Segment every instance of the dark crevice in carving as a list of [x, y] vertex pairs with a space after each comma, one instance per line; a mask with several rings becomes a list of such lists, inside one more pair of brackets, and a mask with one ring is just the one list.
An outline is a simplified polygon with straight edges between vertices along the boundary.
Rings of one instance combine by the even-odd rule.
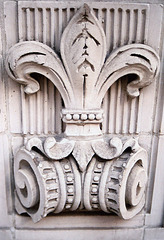
[[10, 62], [8, 65], [10, 71], [13, 76], [14, 78], [15, 76], [15, 75], [10, 65]]
[[116, 201], [112, 199], [108, 199], [108, 203], [109, 202], [116, 204], [118, 203]]
[[79, 24], [80, 24], [84, 22], [88, 22], [92, 24], [93, 25], [95, 24], [89, 19], [88, 18], [88, 14], [86, 13], [86, 9], [85, 12], [81, 19], [76, 23]]
[[136, 195], [138, 196], [141, 191], [141, 188], [139, 182], [136, 189]]
[[97, 46], [101, 45], [100, 44], [100, 42], [91, 34], [87, 31], [88, 29], [87, 28], [83, 28], [82, 31], [82, 33], [81, 33], [76, 37], [72, 43], [72, 47], [76, 42], [76, 41], [80, 39], [81, 38], [85, 38], [86, 40], [89, 36], [92, 40], [93, 39]]
[[94, 35], [91, 35], [87, 30], [87, 32], [91, 39], [92, 38], [94, 40], [97, 46], [100, 45], [100, 42], [96, 39], [92, 36]]
[[113, 178], [112, 176], [111, 180], [114, 184], [118, 184], [119, 182], [119, 181], [117, 178]]
[[44, 153], [35, 146], [33, 146], [32, 149], [34, 151], [40, 154], [40, 155], [45, 157], [45, 154], [42, 154]]
[[89, 66], [93, 72], [95, 72], [94, 65], [93, 65], [86, 59], [85, 59], [82, 64], [79, 65], [78, 70], [79, 72], [81, 68], [84, 67], [85, 69]]
[[76, 42], [78, 40], [82, 37], [83, 37], [83, 34], [81, 32], [74, 40], [72, 43], [72, 47]]
[[86, 83], [86, 79], [88, 75], [89, 74], [84, 74], [83, 77], [84, 77], [83, 86], [83, 106], [85, 109], [85, 95]]
[[116, 214], [118, 214], [118, 211], [117, 213], [116, 209], [110, 207], [110, 210]]
[[134, 54], [136, 53], [130, 55], [136, 57], [143, 59], [149, 63], [150, 64], [149, 58], [148, 60], [145, 56], [138, 54]]
[[82, 19], [77, 22], [77, 24], [80, 24], [84, 22], [88, 22], [92, 24], [93, 25], [95, 24], [87, 18], [89, 16], [85, 15], [84, 16]]
[[129, 147], [125, 149], [124, 153], [130, 153], [131, 151], [131, 147]]
[[89, 55], [86, 50], [85, 51], [82, 55], [82, 56], [85, 55]]
[[124, 75], [126, 76], [128, 81], [127, 82], [128, 85], [129, 83], [134, 81], [138, 79], [138, 75], [136, 74], [126, 74], [128, 75]]
[[[127, 82], [128, 85], [131, 81], [132, 82], [136, 80], [138, 80], [138, 75], [136, 74], [126, 74], [120, 77], [120, 79], [121, 79], [125, 77], [127, 77], [128, 81]], [[111, 73], [106, 79], [102, 85], [99, 91], [101, 91], [105, 84], [112, 76], [113, 75], [118, 72], [116, 71], [115, 71]], [[95, 85], [96, 87], [96, 84]]]
[[28, 193], [27, 192], [27, 188], [25, 184], [25, 187], [22, 189], [20, 189], [21, 192], [24, 197], [27, 198]]
[[117, 194], [117, 190], [115, 189], [110, 188], [107, 190], [111, 193]]
[[29, 74], [31, 78], [32, 78], [39, 82], [42, 76], [42, 75], [36, 72], [31, 73]]
[[46, 56], [46, 54], [45, 53], [35, 52], [31, 52], [33, 53], [28, 53], [21, 55], [21, 56], [18, 60], [26, 56], [35, 55], [35, 54], [38, 55]]
[[86, 42], [83, 48], [83, 49], [87, 49], [88, 47], [86, 44]]

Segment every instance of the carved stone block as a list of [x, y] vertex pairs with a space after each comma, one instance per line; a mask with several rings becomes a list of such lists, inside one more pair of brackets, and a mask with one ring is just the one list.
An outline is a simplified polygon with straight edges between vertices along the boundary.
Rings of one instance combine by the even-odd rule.
[[143, 209], [145, 201], [145, 191], [147, 180], [147, 152], [138, 143], [137, 139], [130, 137], [106, 135], [102, 132], [101, 126], [104, 116], [102, 102], [107, 91], [117, 80], [124, 76], [128, 77], [127, 94], [133, 98], [139, 96], [140, 90], [153, 82], [159, 71], [159, 58], [157, 53], [149, 46], [142, 44], [131, 44], [116, 48], [108, 57], [106, 46], [106, 39], [104, 30], [88, 5], [84, 4], [71, 19], [62, 34], [60, 46], [60, 56], [45, 44], [35, 41], [25, 41], [17, 43], [9, 50], [6, 60], [6, 69], [10, 77], [24, 86], [24, 93], [29, 94], [35, 94], [40, 88], [36, 75], [43, 76], [50, 80], [59, 91], [64, 102], [61, 117], [66, 129], [61, 135], [29, 138], [25, 145], [18, 152], [14, 160], [14, 172], [16, 188], [16, 208], [19, 213], [28, 213], [35, 223], [51, 212], [58, 213], [64, 211], [75, 211], [79, 210], [113, 212], [125, 219], [130, 219]]

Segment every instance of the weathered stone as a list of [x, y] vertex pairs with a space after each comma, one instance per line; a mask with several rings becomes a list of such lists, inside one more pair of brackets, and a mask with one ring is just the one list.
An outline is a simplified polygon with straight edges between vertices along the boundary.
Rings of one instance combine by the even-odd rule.
[[[32, 41], [23, 42], [17, 44], [10, 49], [6, 59], [6, 69], [10, 77], [21, 84], [26, 85], [24, 91], [28, 94], [33, 94], [39, 90], [39, 83], [32, 76], [33, 73], [38, 73], [50, 79], [58, 89], [63, 99], [65, 107], [63, 111], [63, 121], [66, 123], [65, 138], [61, 136], [59, 141], [52, 137], [47, 137], [43, 144], [41, 139], [37, 138], [30, 139], [25, 146], [27, 150], [23, 149], [19, 151], [15, 159], [15, 179], [18, 198], [17, 201], [17, 210], [19, 213], [26, 212], [32, 217], [35, 222], [46, 216], [49, 212], [54, 212], [58, 213], [69, 209], [76, 210], [79, 206], [88, 210], [103, 210], [106, 212], [113, 212], [126, 219], [132, 218], [143, 208], [145, 201], [145, 190], [147, 179], [147, 158], [146, 151], [139, 146], [136, 140], [132, 139], [126, 141], [120, 138], [116, 137], [110, 139], [104, 138], [100, 128], [100, 124], [103, 116], [101, 108], [102, 102], [106, 92], [111, 85], [121, 77], [133, 75], [133, 79], [127, 86], [128, 95], [136, 98], [139, 94], [139, 89], [149, 85], [156, 77], [159, 71], [159, 58], [155, 51], [150, 47], [142, 44], [133, 44], [125, 46], [119, 48], [110, 55], [104, 64], [106, 53], [106, 41], [104, 31], [88, 5], [84, 4], [71, 20], [63, 33], [61, 40], [61, 55], [64, 66], [58, 56], [45, 44]], [[62, 166], [65, 158], [70, 161], [71, 153], [73, 156], [69, 169], [74, 171], [70, 174], [67, 173], [67, 168]], [[100, 170], [96, 171], [97, 161], [102, 160], [103, 164]], [[42, 157], [35, 153], [34, 147], [38, 149], [44, 156]], [[31, 214], [32, 209], [38, 204], [38, 209]], [[86, 172], [86, 176], [80, 179], [81, 172]], [[58, 192], [49, 196], [49, 190]], [[77, 188], [81, 189], [82, 193], [78, 193]], [[75, 167], [77, 163], [80, 171]], [[80, 199], [81, 194], [85, 199]], [[127, 207], [128, 203], [130, 207], [129, 211]], [[50, 181], [52, 186], [47, 185]], [[68, 195], [73, 197], [68, 199]], [[77, 184], [77, 176], [79, 180]], [[111, 160], [110, 164], [107, 163]]]
[[[0, 238], [22, 239], [25, 229], [36, 229], [26, 234], [26, 238], [38, 238], [40, 234], [42, 238], [52, 238], [52, 234], [62, 239], [82, 237], [78, 229], [114, 228], [107, 233], [101, 229], [102, 234], [92, 235], [90, 229], [86, 234], [89, 238], [116, 239], [147, 239], [151, 233], [149, 227], [153, 227], [152, 236], [161, 239], [162, 231], [156, 234], [156, 226], [162, 226], [164, 199], [162, 184], [163, 180], [163, 114], [163, 89], [162, 78], [157, 78], [159, 70], [159, 58], [162, 54], [161, 42], [162, 24], [162, 4], [157, 0], [152, 3], [141, 3], [92, 2], [88, 0], [86, 4], [76, 1], [71, 2], [27, 1], [16, 1], [5, 2], [3, 14], [3, 0], [0, 4], [2, 15], [6, 17], [1, 17], [1, 32], [2, 40], [0, 44], [1, 75], [0, 86], [1, 90], [0, 103], [0, 138], [3, 142], [0, 149], [2, 168], [2, 192], [0, 197], [2, 205], [1, 211], [4, 215], [0, 222], [1, 227], [6, 229], [10, 228], [10, 232], [6, 230], [7, 236], [0, 232]], [[60, 234], [61, 230], [66, 229], [70, 231], [72, 227], [78, 230], [68, 235]], [[131, 234], [136, 228], [140, 228], [137, 235]], [[41, 221], [34, 225], [30, 218], [23, 213], [27, 213], [34, 222]], [[53, 229], [50, 237], [46, 229]], [[144, 231], [144, 225], [148, 227], [148, 231]], [[8, 76], [5, 72], [5, 59]], [[14, 207], [13, 200], [15, 200], [16, 214]], [[128, 230], [133, 227], [133, 231]]]

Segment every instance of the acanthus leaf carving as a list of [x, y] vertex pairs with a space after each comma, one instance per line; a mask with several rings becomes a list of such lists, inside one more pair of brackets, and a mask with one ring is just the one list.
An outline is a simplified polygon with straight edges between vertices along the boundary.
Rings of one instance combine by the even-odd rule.
[[69, 140], [65, 138], [57, 142], [54, 137], [49, 137], [45, 139], [47, 140], [42, 140], [36, 137], [34, 137], [27, 141], [25, 148], [30, 152], [34, 147], [38, 149], [43, 155], [47, 157], [51, 160], [56, 160], [60, 161], [65, 158], [72, 154], [79, 167], [80, 171], [82, 172], [86, 171], [87, 166], [92, 159], [95, 154], [102, 159], [107, 161], [117, 157], [119, 157], [123, 154], [126, 149], [130, 148], [132, 152], [137, 152], [140, 148], [137, 140], [133, 138], [124, 138], [112, 137], [114, 138], [108, 137], [104, 137], [104, 138], [87, 141], [82, 140], [78, 141]]
[[85, 172], [86, 169], [88, 165], [95, 153], [93, 149], [92, 148], [91, 143], [87, 141], [77, 141], [75, 144], [75, 146], [73, 150], [72, 155], [73, 155], [75, 159], [78, 164], [79, 168], [81, 172]]
[[112, 159], [118, 156], [122, 153], [122, 142], [120, 138], [115, 137], [111, 139], [102, 139], [99, 141], [94, 141], [92, 142], [92, 146], [96, 154], [103, 159]]
[[29, 151], [33, 150], [31, 149], [35, 147], [43, 153], [45, 153], [43, 147], [41, 139], [37, 138], [38, 137], [34, 137], [29, 140], [27, 142], [25, 146], [25, 148]]
[[74, 147], [75, 143], [74, 141], [70, 141], [67, 139], [63, 139], [59, 142], [56, 141], [54, 137], [49, 137], [45, 140], [44, 145], [44, 149], [48, 157], [55, 160], [59, 160], [64, 158], [70, 155]]
[[100, 140], [92, 141], [92, 147], [94, 150], [95, 154], [101, 158], [105, 160], [105, 159], [107, 160], [115, 158], [121, 156], [121, 154], [123, 154], [126, 149], [130, 148], [132, 152], [136, 152], [138, 151], [140, 147], [138, 143], [137, 139], [132, 138], [126, 139], [128, 138], [121, 138], [123, 139], [116, 137], [109, 138], [111, 137], [105, 137], [105, 138]]
[[108, 58], [105, 63], [99, 76], [95, 87], [97, 91], [97, 104], [102, 101], [107, 89], [109, 89], [112, 84], [120, 78], [124, 76], [130, 76], [129, 80], [132, 80], [127, 86], [127, 90], [128, 94], [132, 97], [139, 97], [139, 90], [151, 84], [158, 74], [159, 70], [159, 57], [154, 50], [150, 47], [146, 45], [140, 44], [132, 44], [130, 45], [126, 45], [115, 50]]
[[130, 81], [127, 86], [127, 92], [132, 97], [138, 97], [140, 89], [150, 84], [156, 77], [159, 71], [159, 57], [151, 47], [143, 44], [132, 44], [121, 47], [113, 51], [104, 63], [106, 55], [106, 40], [104, 31], [88, 5], [84, 4], [74, 16], [64, 31], [61, 40], [61, 60], [53, 50], [44, 44], [32, 41], [18, 43], [10, 49], [6, 59], [6, 69], [10, 77], [25, 86], [25, 93], [30, 94], [39, 91], [39, 85], [35, 78], [34, 73], [40, 74], [51, 80], [59, 91], [63, 99], [65, 107], [62, 111], [62, 119], [66, 127], [63, 135], [50, 137], [36, 137], [28, 140], [25, 147], [19, 150], [15, 158], [14, 168], [17, 195], [17, 211], [21, 213], [26, 212], [32, 217], [34, 222], [38, 221], [50, 212], [58, 213], [67, 210], [85, 209], [89, 211], [94, 210], [101, 210], [105, 212], [113, 212], [125, 219], [135, 216], [144, 206], [147, 175], [147, 153], [138, 143], [137, 139], [120, 136], [103, 135], [100, 125], [103, 121], [104, 112], [101, 108], [103, 99], [106, 92], [115, 81], [124, 76], [128, 76]]
[[51, 80], [56, 87], [59, 91], [64, 101], [65, 106], [69, 107], [69, 104], [73, 95], [71, 86], [68, 78], [64, 68], [61, 61], [55, 52], [49, 47], [45, 44], [33, 41], [29, 41], [25, 42], [21, 42], [14, 45], [9, 51], [8, 55], [6, 59], [6, 69], [10, 77], [14, 80], [26, 86], [24, 90], [27, 94], [33, 94], [39, 90], [39, 84], [32, 74], [36, 73], [44, 76]]

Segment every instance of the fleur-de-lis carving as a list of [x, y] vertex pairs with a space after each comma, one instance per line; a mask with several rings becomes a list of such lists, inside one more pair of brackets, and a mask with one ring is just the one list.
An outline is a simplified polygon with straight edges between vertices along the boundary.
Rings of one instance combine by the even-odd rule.
[[[39, 83], [32, 77], [32, 73], [38, 73], [45, 76], [52, 81], [59, 91], [63, 99], [65, 107], [62, 112], [62, 118], [66, 125], [65, 135], [69, 137], [77, 136], [75, 138], [81, 137], [94, 136], [94, 139], [102, 134], [100, 128], [100, 124], [103, 120], [103, 112], [101, 108], [102, 101], [107, 91], [113, 83], [123, 76], [132, 74], [136, 77], [127, 85], [127, 91], [130, 96], [135, 97], [139, 95], [139, 90], [151, 83], [158, 73], [159, 65], [159, 57], [151, 47], [141, 44], [133, 44], [121, 47], [112, 52], [104, 64], [106, 53], [106, 41], [105, 34], [99, 22], [92, 12], [88, 5], [84, 4], [71, 20], [62, 35], [60, 48], [62, 60], [55, 54], [53, 50], [44, 44], [32, 41], [18, 43], [10, 49], [6, 63], [6, 69], [11, 78], [20, 83], [25, 85], [25, 91], [28, 95], [39, 91]], [[58, 145], [55, 139], [46, 139], [44, 146], [46, 154], [53, 159], [61, 159], [72, 152], [80, 167], [80, 169], [84, 171], [95, 152], [98, 152], [95, 146], [104, 145], [105, 150], [107, 145], [110, 147], [109, 141], [101, 141], [90, 143], [93, 141], [82, 143], [81, 141], [81, 146], [74, 141], [70, 142], [65, 139], [63, 147], [68, 143], [68, 148], [62, 147], [62, 142]], [[56, 157], [55, 151], [61, 152], [61, 156]], [[107, 151], [105, 159], [109, 158]], [[88, 154], [88, 147], [91, 154]]]
[[[103, 99], [106, 93], [112, 84], [125, 75], [129, 76], [129, 82], [127, 85], [127, 93], [132, 97], [137, 97], [141, 88], [149, 85], [155, 78], [159, 71], [159, 58], [155, 51], [149, 46], [141, 44], [134, 44], [123, 46], [113, 51], [107, 59], [106, 39], [105, 34], [99, 22], [92, 12], [88, 5], [84, 4], [71, 20], [65, 29], [62, 35], [60, 48], [61, 58], [49, 47], [42, 43], [31, 41], [17, 43], [10, 49], [6, 59], [6, 69], [10, 77], [21, 84], [25, 85], [24, 91], [28, 94], [33, 94], [39, 90], [39, 83], [34, 78], [33, 73], [38, 73], [49, 79], [59, 91], [64, 102], [64, 109], [62, 109], [62, 119], [66, 125], [63, 139], [59, 141], [57, 137], [47, 137], [46, 139], [34, 138], [30, 139], [21, 151], [19, 151], [15, 161], [15, 176], [19, 171], [19, 177], [21, 174], [26, 184], [28, 181], [29, 172], [22, 172], [21, 167], [21, 155], [28, 159], [27, 161], [36, 177], [40, 178], [40, 174], [44, 174], [44, 170], [51, 172], [55, 179], [59, 176], [59, 181], [63, 182], [64, 177], [59, 162], [65, 161], [65, 158], [69, 158], [76, 180], [79, 185], [80, 190], [84, 184], [84, 191], [86, 195], [84, 203], [86, 209], [91, 210], [90, 198], [92, 194], [96, 194], [94, 187], [89, 194], [90, 189], [92, 170], [96, 168], [95, 172], [102, 176], [100, 183], [97, 174], [94, 181], [100, 185], [99, 198], [99, 206], [103, 211], [108, 212], [112, 211], [126, 219], [132, 217], [141, 210], [144, 204], [144, 192], [146, 183], [147, 155], [145, 150], [141, 148], [136, 139], [122, 138], [109, 136], [104, 136], [100, 128], [100, 124], [103, 120], [103, 111], [101, 108]], [[61, 197], [63, 201], [53, 202], [53, 208], [47, 207], [43, 208], [44, 202], [40, 195], [41, 202], [39, 209], [36, 214], [26, 210], [37, 222], [41, 217], [41, 213], [46, 216], [47, 213], [51, 211], [59, 212], [63, 210], [66, 198]], [[15, 177], [17, 183], [17, 192], [24, 209], [25, 208], [33, 207], [38, 200], [37, 194], [38, 190], [29, 202], [23, 196], [19, 189], [25, 186], [19, 183], [19, 179]], [[38, 148], [46, 160], [35, 160], [33, 156], [33, 147]], [[75, 202], [72, 206], [73, 211], [77, 209], [80, 203], [81, 194], [76, 185], [77, 194], [75, 198]], [[80, 172], [87, 172], [83, 185], [80, 181]], [[35, 182], [34, 178], [30, 179], [28, 186], [29, 192], [33, 192], [30, 188], [30, 181]], [[125, 198], [133, 209], [128, 211]], [[61, 196], [66, 196], [64, 188], [60, 190]], [[43, 188], [47, 185], [43, 180], [39, 187]], [[76, 160], [79, 172], [73, 161]], [[128, 150], [134, 156], [127, 155]], [[100, 168], [95, 164], [101, 160], [99, 164]], [[66, 170], [70, 167], [66, 163]], [[130, 190], [126, 191], [126, 184]], [[21, 207], [19, 213], [24, 212]], [[122, 198], [123, 204], [118, 200]], [[98, 155], [98, 160], [93, 158]], [[137, 203], [133, 198], [137, 197]], [[37, 162], [40, 161], [40, 168]], [[136, 187], [138, 192], [135, 195]], [[49, 195], [46, 189], [45, 194]], [[101, 195], [106, 197], [101, 199]], [[113, 175], [110, 179], [110, 174]]]

